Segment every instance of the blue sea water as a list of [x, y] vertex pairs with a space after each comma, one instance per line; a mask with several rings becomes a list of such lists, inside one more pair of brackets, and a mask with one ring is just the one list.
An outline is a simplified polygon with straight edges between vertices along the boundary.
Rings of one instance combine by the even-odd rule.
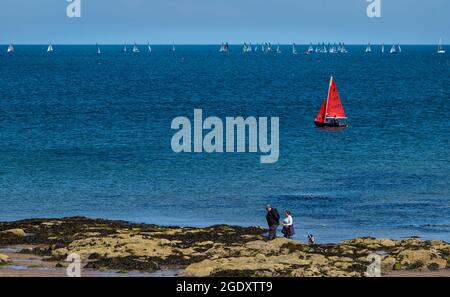
[[[102, 55], [95, 55], [95, 46], [56, 46], [53, 55], [46, 54], [46, 46], [19, 46], [14, 54], [8, 56], [2, 46], [0, 57], [0, 221], [36, 217], [58, 217], [74, 215], [119, 219], [159, 224], [204, 226], [214, 224], [265, 225], [264, 204], [271, 203], [280, 210], [289, 209], [293, 212], [298, 239], [304, 240], [307, 233], [314, 233], [320, 242], [333, 242], [358, 236], [376, 236], [398, 238], [415, 235], [425, 238], [450, 240], [450, 59], [448, 55], [437, 55], [435, 46], [404, 46], [401, 55], [383, 55], [374, 46], [375, 54], [363, 54], [365, 46], [348, 46], [349, 54], [290, 55], [290, 45], [282, 46], [283, 54], [244, 53], [235, 45], [229, 54], [218, 53], [218, 46], [178, 46], [175, 53], [169, 51], [171, 46], [153, 46], [153, 53], [121, 53], [121, 45], [102, 46]], [[280, 118], [280, 160], [274, 164], [260, 164], [260, 154], [174, 154], [170, 145], [174, 131], [170, 129], [171, 120], [179, 115], [192, 118], [195, 107], [203, 109], [204, 116], [275, 116]], [[330, 75], [334, 75], [351, 127], [341, 131], [328, 131], [315, 128], [313, 121], [327, 92]]]

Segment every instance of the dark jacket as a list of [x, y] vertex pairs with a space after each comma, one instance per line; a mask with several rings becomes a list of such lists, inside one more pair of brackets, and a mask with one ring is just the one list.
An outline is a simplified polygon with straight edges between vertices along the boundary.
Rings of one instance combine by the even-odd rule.
[[277, 210], [278, 209], [273, 208], [272, 207], [271, 211], [267, 212], [266, 219], [269, 226], [269, 227], [272, 226], [278, 225], [281, 223], [279, 222], [280, 216]]

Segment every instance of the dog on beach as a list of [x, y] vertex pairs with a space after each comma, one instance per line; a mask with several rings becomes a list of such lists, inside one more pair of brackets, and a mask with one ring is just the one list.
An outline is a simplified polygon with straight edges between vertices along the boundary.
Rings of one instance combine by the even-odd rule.
[[307, 236], [308, 240], [308, 244], [311, 245], [315, 245], [316, 241], [315, 240], [315, 236], [312, 234], [308, 234]]

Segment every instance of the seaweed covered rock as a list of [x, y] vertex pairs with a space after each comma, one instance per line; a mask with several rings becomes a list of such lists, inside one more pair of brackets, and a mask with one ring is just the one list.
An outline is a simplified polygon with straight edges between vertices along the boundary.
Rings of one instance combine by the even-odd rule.
[[11, 262], [11, 259], [6, 255], [0, 254], [0, 265], [5, 265]]
[[[321, 276], [336, 277], [364, 277], [374, 258], [379, 257], [382, 272], [387, 273], [393, 270], [439, 270], [450, 266], [450, 245], [442, 241], [426, 241], [415, 238], [401, 240], [379, 239], [370, 237], [358, 238], [335, 244], [324, 244], [308, 245], [295, 240], [280, 238], [269, 241], [262, 235], [266, 230], [260, 227], [246, 227], [219, 225], [206, 228], [170, 227], [79, 217], [58, 219], [35, 219], [13, 222], [0, 222], [0, 246], [25, 245], [24, 253], [33, 253], [51, 261], [64, 261], [69, 254], [75, 253], [81, 256], [84, 267], [96, 269], [111, 269], [121, 271], [152, 271], [164, 269], [182, 269], [181, 276], [276, 276], [309, 277]], [[8, 263], [9, 259], [3, 256], [3, 262]]]

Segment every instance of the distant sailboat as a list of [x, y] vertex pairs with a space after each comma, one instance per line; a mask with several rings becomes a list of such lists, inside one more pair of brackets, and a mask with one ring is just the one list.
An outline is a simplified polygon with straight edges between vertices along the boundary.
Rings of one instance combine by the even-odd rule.
[[7, 49], [7, 53], [13, 53], [14, 51], [15, 50], [13, 45], [11, 44], [10, 43]]
[[394, 44], [390, 50], [390, 54], [397, 54], [397, 50]]
[[366, 48], [365, 53], [371, 53], [372, 51], [370, 42]]
[[247, 45], [248, 44], [244, 43], [243, 48], [243, 52], [246, 53], [247, 53], [248, 49], [247, 50]]
[[316, 117], [314, 122], [317, 127], [346, 127], [348, 126], [345, 121], [347, 118], [336, 86], [333, 77], [331, 77], [330, 82], [327, 98], [324, 100], [319, 112]]
[[384, 55], [385, 51], [385, 47], [384, 43], [382, 44], [381, 53], [383, 53]]
[[223, 41], [219, 50], [219, 52], [224, 52], [225, 48], [224, 50], [224, 44]]
[[136, 43], [135, 42], [132, 50], [133, 53], [140, 53], [140, 49], [138, 47]]
[[341, 51], [340, 52], [345, 54], [348, 53], [347, 49], [345, 47], [345, 43], [342, 43], [341, 47]]
[[151, 53], [152, 52], [152, 48], [149, 42], [147, 45], [148, 52]]
[[97, 54], [100, 55], [101, 54], [101, 50], [97, 42], [96, 46], [97, 50]]
[[256, 44], [253, 51], [256, 52], [258, 51], [258, 44]]
[[445, 54], [446, 52], [443, 47], [442, 42], [442, 38], [440, 38], [438, 45], [438, 54]]
[[174, 52], [176, 51], [175, 45], [173, 42], [172, 49], [171, 51]]
[[311, 54], [314, 53], [314, 48], [312, 43], [311, 42], [307, 51], [307, 54]]
[[330, 49], [330, 53], [334, 54], [338, 53], [335, 42], [332, 47]]
[[293, 55], [297, 55], [298, 53], [296, 48], [296, 44], [294, 43], [293, 42], [292, 49], [292, 53]]
[[125, 43], [123, 48], [122, 51], [124, 53], [128, 52], [127, 51], [127, 44]]
[[48, 54], [49, 53], [52, 53], [54, 50], [52, 44], [50, 43], [47, 49]]
[[402, 49], [399, 43], [398, 46], [398, 52], [401, 53], [402, 51]]
[[276, 53], [281, 54], [282, 52], [280, 48], [280, 45], [278, 44], [276, 49]]

